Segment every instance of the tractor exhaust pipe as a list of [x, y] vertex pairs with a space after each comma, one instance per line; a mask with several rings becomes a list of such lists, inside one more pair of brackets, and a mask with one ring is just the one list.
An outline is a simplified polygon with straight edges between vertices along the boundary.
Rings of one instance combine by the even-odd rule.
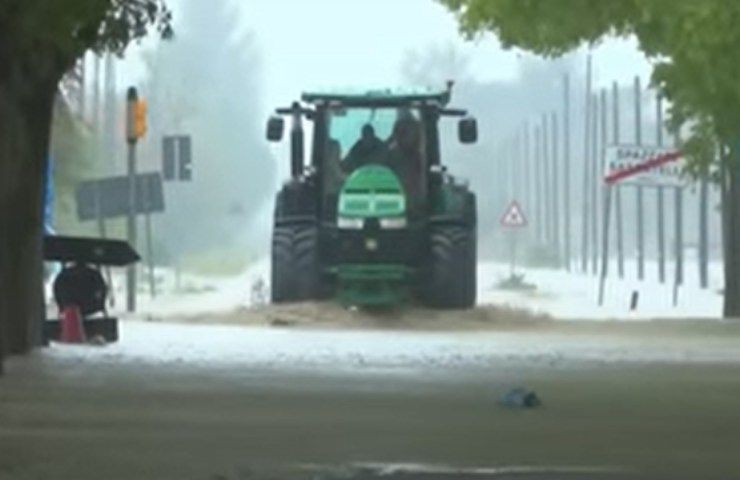
[[302, 123], [302, 116], [303, 112], [299, 102], [294, 102], [292, 106], [291, 151], [291, 175], [294, 177], [298, 177], [303, 174], [304, 168], [304, 131]]

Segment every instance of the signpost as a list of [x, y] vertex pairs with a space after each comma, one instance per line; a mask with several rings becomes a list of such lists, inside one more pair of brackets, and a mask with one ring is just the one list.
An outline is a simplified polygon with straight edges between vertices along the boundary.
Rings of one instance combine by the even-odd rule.
[[505, 229], [511, 231], [510, 240], [510, 253], [511, 267], [510, 272], [512, 280], [515, 276], [516, 262], [517, 232], [521, 229], [527, 227], [528, 223], [527, 219], [521, 207], [517, 201], [513, 200], [507, 207], [504, 213], [500, 219], [500, 225]]
[[[76, 192], [77, 211], [78, 217], [81, 221], [98, 220], [126, 216], [129, 212], [129, 176], [117, 176], [82, 182], [78, 186]], [[162, 180], [160, 173], [152, 173], [136, 174], [134, 184], [134, 211], [135, 215], [162, 212], [165, 208]]]
[[[97, 219], [102, 237], [105, 238], [105, 219], [119, 217], [128, 216], [130, 212], [130, 181], [128, 176], [118, 176], [83, 182], [78, 185], [76, 194], [78, 218], [82, 221]], [[151, 214], [164, 211], [165, 207], [162, 179], [159, 173], [138, 174], [134, 176], [133, 189], [134, 200], [133, 211], [134, 216], [145, 215], [145, 230], [147, 255], [150, 277], [150, 291], [153, 297], [155, 293], [154, 284]]]
[[646, 186], [683, 186], [681, 175], [683, 165], [681, 161], [683, 154], [672, 148], [662, 147], [646, 147], [631, 145], [618, 145], [607, 147], [606, 152], [607, 171], [604, 180], [608, 186], [616, 183]]
[[178, 180], [183, 181], [191, 181], [192, 177], [192, 141], [190, 136], [186, 135], [164, 136], [162, 146], [163, 176], [166, 181]]
[[[673, 187], [680, 192], [683, 186], [683, 182], [681, 178], [683, 153], [675, 149], [660, 147], [647, 147], [631, 145], [618, 145], [606, 147], [606, 171], [604, 179], [606, 186], [604, 205], [602, 264], [598, 299], [599, 305], [603, 305], [605, 283], [608, 271], [608, 253], [609, 221], [611, 205], [611, 188], [617, 184], [629, 184], [641, 187]], [[677, 300], [677, 293], [678, 285], [681, 280], [677, 273], [674, 288], [674, 306]], [[682, 267], [677, 261], [677, 271]], [[677, 243], [677, 250], [681, 248]], [[677, 235], [677, 242], [680, 240]]]
[[[137, 143], [145, 136], [147, 129], [147, 103], [139, 97], [136, 87], [130, 87], [127, 92], [126, 127], [126, 139], [128, 146], [128, 161], [127, 165], [128, 183], [128, 193], [129, 207], [127, 217], [127, 233], [129, 244], [135, 249], [137, 243], [136, 207], [137, 203], [136, 188], [136, 165], [137, 161], [136, 152]], [[134, 312], [136, 308], [136, 267], [132, 265], [127, 268], [127, 312]]]
[[[188, 135], [167, 135], [162, 138], [162, 168], [163, 176], [165, 181], [181, 181], [188, 182], [192, 180], [192, 138]], [[180, 288], [180, 270], [179, 263], [176, 259], [174, 263], [175, 281], [176, 289]]]

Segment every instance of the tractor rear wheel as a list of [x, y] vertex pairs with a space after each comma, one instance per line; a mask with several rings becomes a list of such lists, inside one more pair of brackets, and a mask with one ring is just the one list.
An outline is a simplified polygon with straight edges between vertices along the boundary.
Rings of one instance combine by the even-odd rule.
[[432, 307], [446, 309], [463, 309], [475, 307], [477, 284], [476, 273], [477, 259], [476, 236], [475, 228], [446, 225], [432, 227], [430, 242], [430, 263], [426, 278], [425, 299], [427, 304]]
[[273, 303], [295, 302], [316, 299], [319, 295], [320, 279], [318, 257], [318, 229], [312, 225], [274, 226], [272, 242], [272, 269], [271, 296]]

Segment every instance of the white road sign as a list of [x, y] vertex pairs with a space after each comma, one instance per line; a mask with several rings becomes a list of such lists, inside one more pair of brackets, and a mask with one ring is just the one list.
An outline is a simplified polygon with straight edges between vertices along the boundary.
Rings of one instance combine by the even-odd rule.
[[527, 226], [528, 222], [518, 202], [514, 199], [508, 206], [503, 216], [501, 217], [500, 222], [501, 226], [508, 228], [522, 228]]
[[650, 186], [683, 186], [686, 181], [681, 175], [684, 166], [683, 159], [680, 154], [675, 148], [648, 146], [624, 145], [613, 145], [606, 148], [606, 167], [605, 178], [608, 183], [614, 183]]

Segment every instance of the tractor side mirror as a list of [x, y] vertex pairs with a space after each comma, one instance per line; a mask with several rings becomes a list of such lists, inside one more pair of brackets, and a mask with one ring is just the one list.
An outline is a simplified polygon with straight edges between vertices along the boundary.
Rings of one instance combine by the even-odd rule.
[[278, 142], [282, 140], [284, 132], [284, 118], [275, 116], [269, 119], [267, 123], [267, 134], [266, 134], [268, 141], [274, 142]]
[[458, 133], [459, 141], [464, 144], [472, 144], [477, 142], [478, 136], [478, 131], [477, 120], [472, 117], [465, 117], [459, 121], [458, 126]]

